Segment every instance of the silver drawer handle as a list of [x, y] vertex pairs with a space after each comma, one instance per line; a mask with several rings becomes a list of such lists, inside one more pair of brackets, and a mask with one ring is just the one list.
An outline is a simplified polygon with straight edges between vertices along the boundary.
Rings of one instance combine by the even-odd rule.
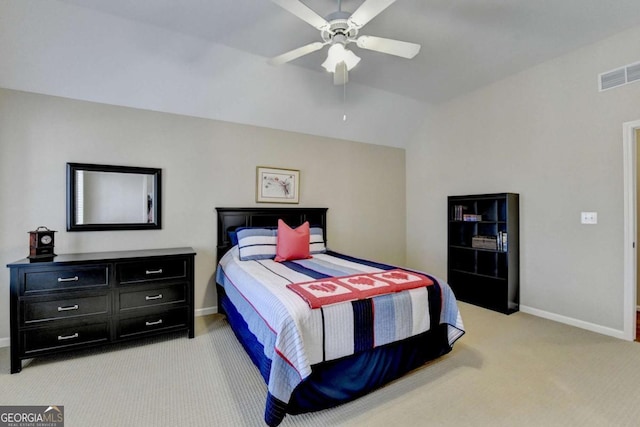
[[72, 306], [63, 307], [59, 307], [57, 308], [58, 312], [74, 310], [78, 310], [79, 308], [80, 307], [76, 304]]
[[58, 336], [58, 340], [65, 340], [77, 338], [79, 337], [79, 334], [77, 332], [72, 335], [64, 336]]
[[147, 275], [152, 274], [159, 274], [163, 272], [162, 268], [157, 270], [146, 270], [146, 273]]
[[152, 326], [162, 324], [162, 319], [157, 320], [159, 321], [151, 322], [145, 322], [146, 326]]
[[79, 279], [79, 277], [77, 276], [75, 276], [71, 278], [57, 278], [58, 282], [65, 282], [78, 281]]
[[145, 296], [145, 300], [150, 301], [148, 300], [153, 300], [162, 299], [163, 297], [162, 293], [157, 295], [153, 296]]

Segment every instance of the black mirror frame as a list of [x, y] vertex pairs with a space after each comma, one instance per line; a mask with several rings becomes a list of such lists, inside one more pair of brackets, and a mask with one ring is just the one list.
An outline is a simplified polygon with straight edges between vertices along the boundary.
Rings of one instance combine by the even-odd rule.
[[[127, 230], [161, 229], [162, 194], [161, 183], [161, 169], [153, 168], [108, 165], [75, 163], [67, 163], [67, 192], [66, 196], [67, 208], [67, 231], [104, 231]], [[74, 197], [76, 190], [76, 171], [79, 170], [103, 172], [128, 173], [154, 175], [155, 202], [154, 200], [154, 223], [115, 223], [93, 224], [76, 224], [76, 202]]]

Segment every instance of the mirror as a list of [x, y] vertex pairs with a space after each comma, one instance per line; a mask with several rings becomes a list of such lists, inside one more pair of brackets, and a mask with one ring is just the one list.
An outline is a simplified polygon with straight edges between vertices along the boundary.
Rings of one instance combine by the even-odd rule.
[[123, 166], [71, 163], [67, 163], [67, 231], [131, 230], [161, 228], [161, 169]]

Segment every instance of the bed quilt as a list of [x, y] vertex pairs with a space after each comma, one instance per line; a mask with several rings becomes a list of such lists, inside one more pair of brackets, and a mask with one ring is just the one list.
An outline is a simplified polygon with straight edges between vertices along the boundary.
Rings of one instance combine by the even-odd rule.
[[322, 362], [337, 359], [423, 333], [440, 325], [447, 325], [449, 346], [464, 334], [464, 327], [453, 293], [447, 284], [429, 275], [433, 285], [351, 301], [337, 303], [311, 309], [305, 300], [286, 286], [327, 278], [384, 272], [398, 267], [355, 258], [333, 252], [314, 254], [312, 259], [278, 262], [269, 259], [263, 260], [239, 261], [238, 247], [233, 247], [220, 261], [216, 274], [217, 283], [224, 287], [227, 296], [247, 323], [249, 329], [263, 346], [265, 354], [272, 362], [267, 380], [268, 390], [265, 420], [269, 425], [277, 425], [283, 416], [294, 388], [310, 375], [312, 366]]

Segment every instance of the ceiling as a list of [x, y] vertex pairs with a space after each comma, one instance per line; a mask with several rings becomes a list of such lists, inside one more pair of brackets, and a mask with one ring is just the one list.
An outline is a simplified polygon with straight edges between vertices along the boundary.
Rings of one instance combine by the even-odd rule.
[[[333, 86], [331, 75], [321, 67], [328, 47], [280, 66], [270, 66], [267, 59], [321, 39], [317, 30], [269, 0], [0, 0], [0, 87], [86, 101], [170, 113], [352, 141], [406, 148], [429, 122], [432, 110], [441, 104], [536, 65], [640, 25], [640, 0], [397, 0], [369, 23], [358, 33], [418, 43], [423, 49], [411, 60], [360, 49], [354, 43], [348, 46], [363, 60], [350, 72], [347, 86]], [[338, 10], [338, 0], [303, 0], [304, 4], [324, 17]], [[364, 0], [342, 0], [342, 11], [354, 12]], [[606, 64], [607, 69], [593, 71], [593, 91], [597, 90], [595, 73], [607, 71], [626, 63]], [[639, 59], [637, 52], [622, 52], [629, 64]]]
[[[414, 42], [423, 45], [420, 53], [411, 60], [363, 50], [351, 43], [350, 47], [363, 60], [350, 74], [350, 82], [431, 104], [438, 104], [580, 47], [640, 24], [640, 2], [635, 0], [398, 0], [365, 26], [359, 33]], [[194, 37], [206, 42], [222, 45], [266, 59], [320, 39], [317, 30], [268, 0], [60, 0], [65, 3], [87, 8]], [[320, 66], [326, 56], [326, 48], [279, 67], [296, 67], [324, 73]], [[337, 0], [302, 0], [306, 5], [322, 16], [335, 12], [339, 6]], [[353, 12], [363, 0], [342, 0], [342, 10]]]

